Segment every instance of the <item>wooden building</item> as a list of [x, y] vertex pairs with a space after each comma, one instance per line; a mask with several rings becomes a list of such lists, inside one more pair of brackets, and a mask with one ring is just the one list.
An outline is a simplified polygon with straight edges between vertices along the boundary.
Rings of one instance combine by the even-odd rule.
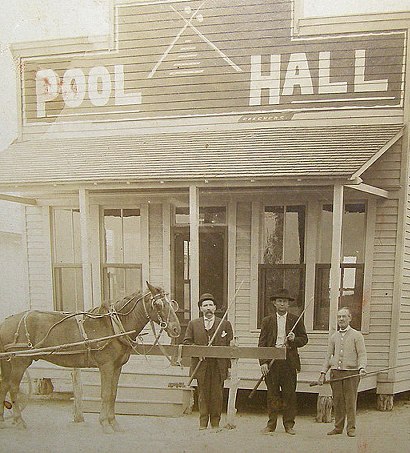
[[[179, 302], [181, 324], [198, 315], [197, 302], [200, 292], [213, 292], [222, 311], [237, 291], [235, 304], [229, 314], [240, 346], [257, 345], [261, 318], [267, 313], [269, 295], [279, 287], [287, 286], [297, 301], [291, 309], [297, 314], [308, 305], [304, 318], [310, 343], [301, 350], [302, 368], [298, 383], [301, 391], [318, 391], [306, 384], [319, 373], [330, 331], [335, 330], [338, 306], [350, 306], [354, 316], [353, 325], [364, 333], [369, 357], [369, 371], [390, 368], [386, 373], [370, 375], [360, 385], [388, 395], [410, 389], [410, 286], [409, 123], [408, 36], [410, 13], [307, 19], [301, 18], [301, 2], [289, 0], [118, 1], [113, 9], [112, 32], [108, 37], [36, 42], [15, 45], [21, 134], [0, 157], [0, 197], [25, 204], [30, 309], [84, 310], [142, 287], [146, 280], [164, 287]], [[240, 363], [241, 387], [251, 388], [260, 375], [256, 361]]]

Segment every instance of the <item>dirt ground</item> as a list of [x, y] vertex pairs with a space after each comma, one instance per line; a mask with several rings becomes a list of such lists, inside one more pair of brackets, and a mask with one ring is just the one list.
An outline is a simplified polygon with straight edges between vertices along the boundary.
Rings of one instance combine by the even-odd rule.
[[285, 433], [281, 425], [273, 435], [261, 435], [260, 430], [265, 426], [266, 417], [261, 407], [243, 407], [238, 409], [236, 429], [224, 429], [220, 432], [198, 431], [198, 414], [195, 410], [191, 415], [175, 418], [132, 416], [118, 416], [118, 420], [125, 432], [107, 435], [103, 434], [99, 425], [97, 414], [85, 414], [85, 423], [72, 423], [72, 403], [68, 401], [38, 400], [30, 402], [23, 413], [28, 426], [27, 430], [19, 430], [7, 420], [7, 428], [0, 430], [0, 452], [89, 453], [122, 453], [159, 452], [178, 453], [259, 453], [276, 451], [280, 452], [305, 453], [317, 452], [346, 453], [390, 453], [410, 451], [410, 394], [404, 394], [400, 398], [396, 398], [394, 410], [390, 412], [379, 412], [374, 409], [374, 401], [359, 401], [357, 438], [348, 438], [346, 434], [330, 437], [325, 434], [334, 426], [330, 424], [314, 423], [314, 400], [299, 402], [300, 412], [296, 420], [297, 436], [291, 436]]

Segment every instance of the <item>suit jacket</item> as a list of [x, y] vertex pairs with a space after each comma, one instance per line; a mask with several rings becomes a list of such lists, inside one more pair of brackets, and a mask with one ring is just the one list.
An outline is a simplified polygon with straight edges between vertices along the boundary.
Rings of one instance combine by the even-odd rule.
[[[233, 338], [233, 332], [231, 324], [229, 321], [223, 319], [221, 327], [218, 327], [221, 322], [220, 318], [216, 317], [213, 327], [207, 332], [205, 329], [203, 316], [202, 317], [189, 321], [183, 342], [183, 344], [192, 345], [208, 345], [210, 339], [216, 330], [218, 328], [217, 334], [212, 344], [214, 346], [229, 346], [231, 341]], [[216, 359], [221, 375], [222, 379], [226, 379], [228, 371], [231, 365], [230, 359], [219, 358]], [[197, 365], [199, 358], [195, 357], [191, 357], [191, 374]], [[206, 359], [198, 369], [197, 376], [202, 373], [205, 374], [206, 366]]]
[[[300, 360], [297, 348], [301, 347], [307, 344], [308, 340], [305, 327], [302, 320], [300, 320], [292, 331], [295, 335], [295, 339], [293, 342], [289, 342], [286, 347], [286, 359], [294, 369], [300, 371], [301, 368], [300, 364]], [[276, 312], [268, 316], [263, 319], [259, 339], [258, 346], [263, 347], [275, 347], [277, 336], [277, 321]], [[285, 329], [287, 335], [291, 330], [297, 321], [297, 317], [288, 312], [287, 316]], [[264, 359], [260, 360], [260, 364], [271, 362]]]

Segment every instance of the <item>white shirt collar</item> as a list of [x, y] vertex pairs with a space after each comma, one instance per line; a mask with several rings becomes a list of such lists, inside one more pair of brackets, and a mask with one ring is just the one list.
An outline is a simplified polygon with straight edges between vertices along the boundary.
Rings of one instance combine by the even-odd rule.
[[281, 315], [276, 312], [277, 318], [280, 319], [286, 319], [287, 315], [287, 311], [285, 314]]
[[351, 328], [350, 325], [348, 327], [342, 330], [343, 329], [339, 329], [339, 332], [343, 334], [345, 333]]

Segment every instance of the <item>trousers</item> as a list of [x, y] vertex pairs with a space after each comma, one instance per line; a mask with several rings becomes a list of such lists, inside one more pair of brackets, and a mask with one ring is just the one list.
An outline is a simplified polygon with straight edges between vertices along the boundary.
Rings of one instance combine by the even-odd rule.
[[283, 424], [286, 429], [294, 427], [297, 408], [296, 388], [297, 382], [297, 373], [295, 368], [286, 360], [276, 360], [271, 367], [269, 372], [265, 379], [267, 387], [267, 400], [268, 420], [267, 427], [272, 430], [276, 429], [278, 415], [281, 409], [283, 413]]
[[223, 399], [223, 389], [224, 381], [221, 376], [220, 370], [216, 359], [206, 359], [204, 364], [206, 367], [205, 372], [200, 373], [197, 378], [198, 386], [198, 401], [200, 417], [200, 427], [207, 427], [210, 420], [211, 426], [215, 428], [219, 426], [221, 416]]
[[[330, 383], [332, 389], [335, 420], [335, 428], [339, 431], [343, 431], [346, 419], [347, 419], [347, 431], [356, 428], [356, 415], [357, 393], [360, 377], [355, 375], [354, 377]], [[339, 379], [358, 374], [358, 370], [331, 370], [331, 375], [330, 373], [331, 380]]]

